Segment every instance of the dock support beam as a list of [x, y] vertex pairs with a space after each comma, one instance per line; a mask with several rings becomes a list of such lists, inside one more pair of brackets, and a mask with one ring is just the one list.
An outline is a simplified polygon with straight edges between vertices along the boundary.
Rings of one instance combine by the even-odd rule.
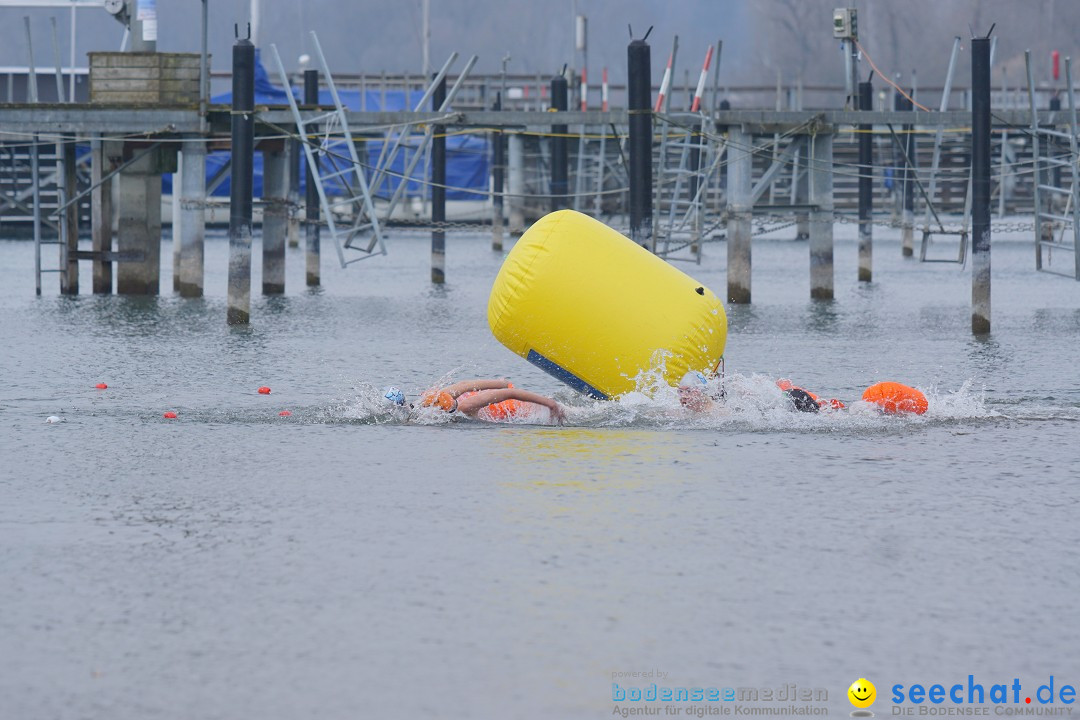
[[[551, 182], [550, 186], [551, 200], [551, 210], [555, 211], [569, 207], [568, 158], [568, 126], [563, 124], [551, 126], [550, 146], [551, 150]], [[560, 74], [553, 77], [551, 81], [551, 91], [552, 109], [556, 112], [565, 112], [568, 108], [568, 80]]]
[[[69, 205], [64, 211], [63, 221], [60, 225], [65, 236], [60, 239], [65, 245], [65, 266], [61, 273], [61, 294], [78, 295], [79, 291], [78, 246], [78, 202]], [[76, 147], [74, 142], [66, 142], [59, 145], [62, 149], [62, 158], [63, 174], [61, 180], [64, 191], [60, 196], [63, 202], [68, 202], [77, 195], [76, 155]]]
[[972, 188], [973, 194], [972, 217], [972, 333], [978, 335], [991, 333], [991, 249], [990, 204], [991, 143], [990, 56], [991, 41], [989, 37], [972, 39]]
[[[313, 168], [306, 167], [305, 184], [305, 239], [306, 247], [305, 251], [306, 285], [310, 287], [317, 287], [321, 284], [320, 255], [320, 201], [313, 174]], [[319, 87], [318, 70], [311, 69], [304, 72], [304, 105], [315, 106], [319, 104]], [[314, 155], [317, 164], [319, 155], [316, 151]], [[313, 126], [309, 129], [313, 132], [318, 128]], [[307, 142], [311, 142], [310, 138], [303, 138]]]
[[833, 145], [833, 136], [829, 134], [819, 134], [812, 137], [809, 168], [810, 182], [810, 203], [813, 207], [810, 216], [810, 237], [809, 241], [810, 263], [810, 294], [812, 299], [829, 300], [834, 299], [834, 269], [833, 265], [834, 245], [833, 231], [834, 213], [832, 165]]
[[299, 221], [298, 210], [299, 206], [300, 168], [300, 158], [304, 153], [297, 139], [293, 138], [285, 141], [288, 170], [287, 209], [287, 243], [289, 248], [299, 248]]
[[734, 125], [729, 129], [728, 142], [727, 192], [728, 196], [727, 255], [727, 290], [728, 302], [735, 304], [747, 304], [751, 303], [753, 198], [752, 191], [752, 136]]
[[250, 320], [253, 166], [254, 142], [254, 76], [255, 62], [254, 45], [247, 39], [238, 39], [233, 46], [233, 97], [231, 135], [232, 154], [229, 241], [229, 260], [227, 302], [227, 321], [229, 325], [248, 324]]
[[644, 39], [631, 41], [628, 47], [629, 180], [629, 199], [630, 237], [636, 243], [655, 252], [653, 233], [652, 178], [652, 143], [651, 56], [650, 46]]
[[[858, 282], [872, 282], [872, 238], [873, 228], [872, 224], [873, 204], [873, 124], [863, 124], [858, 127], [860, 131], [858, 145], [859, 163], [858, 200], [859, 222], [858, 245]], [[860, 82], [859, 86], [860, 110], [867, 112], [873, 112], [873, 91], [871, 82]]]
[[105, 258], [105, 253], [112, 252], [112, 179], [102, 182], [102, 178], [112, 170], [112, 164], [105, 149], [105, 143], [98, 134], [91, 142], [91, 183], [93, 187], [91, 194], [91, 219], [92, 249], [96, 254], [92, 266], [92, 288], [94, 294], [112, 294], [112, 261]]
[[[157, 152], [146, 154], [117, 175], [119, 188], [117, 245], [119, 254], [139, 259], [119, 262], [117, 266], [117, 293], [133, 295], [158, 295], [160, 282], [161, 224], [161, 177], [157, 169]], [[143, 150], [140, 144], [129, 143], [125, 150], [125, 156]]]
[[[179, 292], [182, 297], [202, 297], [204, 290], [204, 252], [206, 185], [205, 168], [206, 148], [203, 138], [197, 136], [186, 138], [181, 150], [180, 182], [180, 245]], [[178, 191], [174, 184], [174, 192]]]
[[[497, 131], [491, 134], [493, 148], [492, 171], [492, 205], [493, 209], [492, 222], [492, 250], [502, 252], [504, 231], [503, 225], [504, 203], [503, 199], [505, 172], [505, 137], [502, 132]], [[501, 93], [497, 91], [493, 109], [497, 111], [501, 110]]]
[[507, 139], [509, 162], [508, 181], [509, 203], [509, 232], [515, 235], [523, 234], [525, 228], [524, 201], [525, 190], [524, 173], [524, 140], [522, 135], [518, 133], [511, 133]]
[[263, 259], [262, 266], [262, 291], [264, 295], [281, 294], [285, 293], [285, 251], [288, 229], [288, 201], [287, 197], [288, 159], [283, 143], [270, 143], [263, 151], [263, 193], [262, 246]]
[[[431, 164], [431, 173], [432, 221], [434, 228], [431, 235], [431, 282], [442, 285], [445, 281], [445, 232], [446, 210], [446, 147], [445, 126], [436, 124], [432, 141]], [[433, 94], [433, 107], [441, 107], [445, 101], [447, 91], [445, 77], [440, 81]]]

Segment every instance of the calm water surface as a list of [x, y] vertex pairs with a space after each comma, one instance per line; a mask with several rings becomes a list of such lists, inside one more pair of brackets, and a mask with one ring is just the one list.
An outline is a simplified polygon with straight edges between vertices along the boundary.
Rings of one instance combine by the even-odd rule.
[[[485, 319], [487, 295], [502, 258], [482, 235], [450, 235], [446, 287], [429, 285], [426, 238], [396, 232], [388, 255], [340, 271], [327, 255], [321, 292], [303, 288], [303, 252], [290, 249], [287, 296], [262, 299], [255, 267], [252, 327], [232, 330], [224, 325], [227, 246], [221, 234], [207, 242], [207, 298], [58, 297], [53, 275], [42, 298], [34, 298], [31, 244], [0, 241], [0, 718], [311, 718], [438, 717], [602, 718], [612, 715], [612, 672], [660, 670], [671, 686], [827, 687], [830, 715], [847, 716], [846, 686], [860, 676], [878, 683], [877, 715], [887, 715], [890, 685], [961, 682], [972, 672], [991, 682], [1076, 682], [1080, 581], [1077, 470], [1080, 423], [1080, 282], [1036, 274], [1030, 242], [994, 237], [994, 335], [980, 341], [969, 336], [970, 270], [901, 260], [896, 236], [878, 229], [874, 284], [858, 286], [852, 226], [838, 226], [836, 302], [810, 303], [806, 246], [778, 238], [755, 241], [753, 306], [729, 308], [729, 407], [708, 417], [687, 415], [668, 391], [600, 406], [575, 395], [493, 341]], [[376, 402], [382, 387], [393, 383], [412, 393], [446, 377], [502, 376], [571, 404], [567, 428], [395, 418]], [[788, 413], [772, 383], [778, 376], [850, 401], [875, 380], [896, 379], [924, 388], [932, 404], [927, 416], [907, 420], [862, 413], [810, 416]], [[683, 268], [724, 295], [723, 244], [708, 246], [704, 264]], [[171, 244], [162, 254], [169, 286]]]

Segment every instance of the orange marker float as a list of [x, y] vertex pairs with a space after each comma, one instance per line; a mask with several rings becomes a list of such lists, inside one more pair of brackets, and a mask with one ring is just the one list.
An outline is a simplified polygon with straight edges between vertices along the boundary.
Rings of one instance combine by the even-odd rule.
[[922, 392], [912, 387], [897, 382], [888, 381], [878, 383], [867, 388], [864, 392], [862, 397], [863, 401], [877, 404], [885, 414], [897, 414], [912, 413], [920, 415], [925, 413], [928, 408], [928, 401]]
[[271, 389], [267, 386], [263, 386], [258, 388], [257, 392], [260, 394], [269, 394], [271, 393]]
[[108, 388], [107, 384], [103, 382], [100, 382], [95, 385], [96, 390], [97, 389], [106, 389]]
[[163, 414], [163, 418], [168, 419], [175, 419], [178, 417], [176, 412], [172, 411], [168, 411]]

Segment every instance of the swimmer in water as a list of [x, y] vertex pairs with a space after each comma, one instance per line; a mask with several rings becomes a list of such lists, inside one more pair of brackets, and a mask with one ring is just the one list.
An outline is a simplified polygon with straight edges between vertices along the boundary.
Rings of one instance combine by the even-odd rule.
[[[884, 414], [924, 414], [928, 408], [928, 402], [924, 394], [916, 388], [896, 382], [888, 381], [877, 383], [869, 387], [862, 393], [861, 400], [875, 406]], [[841, 410], [846, 408], [845, 403], [836, 399], [822, 400], [816, 394], [794, 385], [787, 379], [777, 380], [777, 385], [790, 399], [796, 410], [804, 412], [817, 412], [823, 409]]]
[[697, 371], [688, 371], [681, 379], [676, 389], [679, 401], [684, 408], [696, 412], [708, 412], [718, 403], [723, 396], [722, 390], [718, 393], [711, 391], [708, 378], [702, 373]]
[[[448, 413], [461, 413], [471, 418], [495, 422], [529, 416], [540, 407], [548, 408], [551, 421], [561, 425], [565, 419], [565, 410], [558, 402], [545, 396], [516, 388], [509, 381], [498, 379], [473, 379], [427, 390], [420, 397], [420, 407], [432, 407]], [[383, 396], [395, 405], [403, 406], [407, 403], [404, 394], [396, 388], [389, 388]]]

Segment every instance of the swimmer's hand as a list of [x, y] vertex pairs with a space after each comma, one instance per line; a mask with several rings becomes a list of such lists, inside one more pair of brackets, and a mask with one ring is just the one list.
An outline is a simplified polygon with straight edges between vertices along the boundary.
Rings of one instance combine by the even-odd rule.
[[557, 401], [552, 400], [548, 406], [551, 418], [554, 423], [561, 426], [565, 423], [566, 417], [566, 411]]

